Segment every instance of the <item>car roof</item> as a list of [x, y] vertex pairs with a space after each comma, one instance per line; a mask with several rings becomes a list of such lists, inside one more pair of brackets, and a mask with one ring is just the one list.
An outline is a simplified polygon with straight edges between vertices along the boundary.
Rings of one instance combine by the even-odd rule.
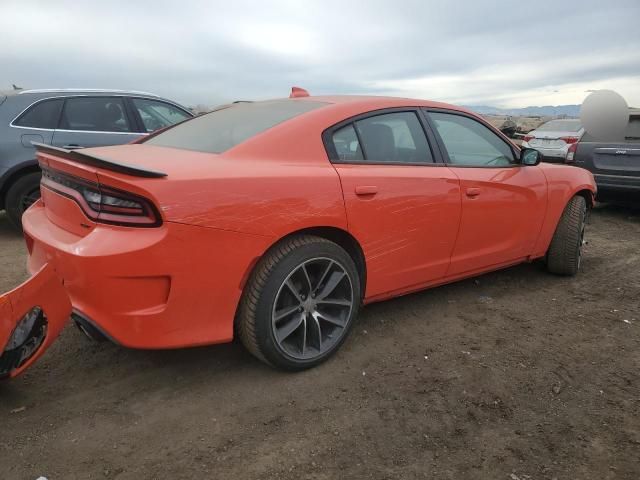
[[416, 107], [437, 108], [441, 108], [466, 112], [471, 112], [462, 107], [441, 102], [419, 99], [406, 98], [402, 97], [380, 96], [348, 95], [331, 95], [327, 96], [317, 96], [299, 97], [291, 100], [294, 101], [313, 101], [339, 105], [348, 105], [354, 107], [361, 107], [364, 111], [398, 107], [407, 107], [411, 106]]

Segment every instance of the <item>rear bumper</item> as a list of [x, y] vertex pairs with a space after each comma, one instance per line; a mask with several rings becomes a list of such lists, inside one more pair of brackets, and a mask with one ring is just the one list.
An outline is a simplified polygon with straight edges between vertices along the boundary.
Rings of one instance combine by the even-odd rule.
[[[48, 348], [55, 340], [69, 319], [71, 312], [71, 305], [61, 280], [51, 265], [45, 263], [32, 277], [12, 291], [0, 296], [0, 377], [16, 377], [41, 357]], [[16, 342], [17, 329], [24, 326], [24, 318], [32, 312], [36, 312], [34, 326], [24, 330], [23, 340]]]
[[593, 174], [599, 191], [636, 192], [640, 192], [640, 177], [628, 176]]
[[541, 153], [543, 157], [543, 161], [558, 162], [564, 162], [568, 152], [568, 146], [556, 148], [547, 148], [535, 146], [532, 146], [525, 142], [523, 142], [523, 147], [535, 149]]
[[46, 263], [53, 265], [62, 279], [74, 309], [90, 320], [105, 335], [121, 345], [134, 348], [172, 348], [225, 342], [232, 340], [234, 316], [248, 270], [267, 247], [270, 239], [265, 237], [166, 222], [162, 227], [144, 229], [98, 225], [83, 238], [58, 227], [48, 218], [42, 203], [38, 202], [23, 215], [23, 226], [30, 252], [28, 262], [29, 270], [34, 271]]

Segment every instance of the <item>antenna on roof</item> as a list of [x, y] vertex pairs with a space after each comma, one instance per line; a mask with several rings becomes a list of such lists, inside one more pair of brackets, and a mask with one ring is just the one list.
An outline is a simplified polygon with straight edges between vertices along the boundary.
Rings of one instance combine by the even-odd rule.
[[300, 87], [292, 86], [291, 91], [289, 98], [294, 98], [309, 97], [310, 95], [308, 91]]
[[12, 84], [13, 90], [22, 90], [22, 87], [17, 86], [16, 84]]

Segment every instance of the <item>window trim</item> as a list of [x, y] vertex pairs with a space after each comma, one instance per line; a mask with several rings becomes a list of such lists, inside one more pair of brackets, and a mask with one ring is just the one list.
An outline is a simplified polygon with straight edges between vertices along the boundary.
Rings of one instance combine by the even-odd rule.
[[[449, 167], [456, 168], [479, 168], [488, 169], [521, 167], [520, 154], [520, 149], [516, 150], [517, 146], [504, 138], [503, 134], [497, 129], [489, 123], [484, 120], [466, 112], [444, 108], [430, 107], [422, 107], [421, 109], [426, 121], [433, 131], [441, 153], [444, 164]], [[508, 165], [467, 165], [451, 163], [445, 144], [437, 130], [435, 122], [430, 115], [431, 112], [436, 113], [450, 114], [465, 117], [478, 123], [486, 127], [508, 146], [514, 157], [515, 163]]]
[[[98, 95], [94, 93], [88, 94], [56, 95], [37, 99], [27, 106], [10, 121], [9, 127], [13, 128], [52, 132], [56, 131], [60, 132], [75, 133], [95, 133], [102, 134], [146, 136], [151, 133], [143, 131], [116, 132], [89, 130], [74, 130], [55, 128], [30, 127], [15, 125], [14, 122], [20, 118], [25, 113], [37, 104], [48, 100], [61, 99], [65, 102], [68, 98], [85, 97], [107, 97], [111, 98], [115, 97], [120, 98], [127, 104], [132, 95], [124, 94]], [[195, 117], [194, 115], [175, 103], [163, 99], [159, 101], [173, 105], [191, 116], [185, 121]], [[134, 98], [151, 99], [156, 100], [156, 98], [145, 97], [140, 95], [133, 95]], [[60, 125], [61, 116], [64, 108], [64, 103], [59, 118], [56, 127]], [[137, 123], [132, 122], [132, 129]]]
[[[442, 159], [440, 148], [429, 124], [426, 123], [421, 112], [421, 107], [392, 107], [374, 110], [352, 116], [333, 125], [324, 130], [321, 135], [327, 157], [332, 164], [359, 165], [412, 166], [443, 167], [445, 165]], [[415, 114], [426, 138], [428, 147], [431, 151], [433, 162], [390, 162], [375, 161], [366, 159], [366, 149], [361, 140], [360, 135], [356, 127], [355, 122], [381, 115], [405, 112]], [[340, 159], [333, 143], [333, 135], [336, 131], [351, 125], [356, 133], [360, 147], [363, 153], [364, 160], [349, 160], [347, 161]]]

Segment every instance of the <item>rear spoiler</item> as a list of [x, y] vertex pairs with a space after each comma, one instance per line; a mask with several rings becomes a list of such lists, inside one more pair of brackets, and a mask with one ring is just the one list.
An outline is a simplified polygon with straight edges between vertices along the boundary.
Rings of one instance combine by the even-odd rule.
[[162, 178], [167, 176], [166, 173], [148, 169], [141, 167], [113, 161], [84, 151], [72, 150], [56, 147], [38, 142], [31, 142], [38, 152], [51, 154], [64, 159], [71, 160], [78, 163], [139, 177], [152, 178]]

